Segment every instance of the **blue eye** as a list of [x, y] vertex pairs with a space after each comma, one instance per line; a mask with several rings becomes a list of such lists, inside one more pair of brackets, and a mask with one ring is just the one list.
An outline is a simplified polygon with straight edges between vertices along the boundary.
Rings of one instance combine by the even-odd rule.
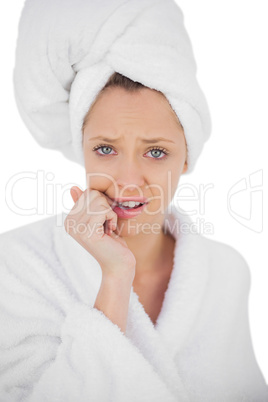
[[[150, 159], [156, 159], [161, 160], [165, 158], [169, 153], [165, 148], [159, 147], [153, 147], [147, 151], [146, 154], [150, 152], [151, 152], [152, 158]], [[113, 148], [107, 145], [103, 144], [99, 144], [93, 148], [93, 151], [97, 153], [98, 156], [113, 155], [117, 155], [115, 154], [117, 153], [111, 154], [111, 150], [113, 150]], [[101, 153], [97, 152], [100, 148], [102, 151]], [[160, 157], [161, 154], [164, 154], [164, 156]]]
[[98, 155], [102, 156], [106, 155], [110, 155], [109, 149], [112, 150], [112, 148], [106, 145], [100, 145], [95, 147], [94, 146], [93, 151], [96, 151], [100, 149], [104, 149], [103, 150], [102, 152], [104, 153], [99, 153], [97, 152]]
[[161, 154], [161, 153], [165, 155], [168, 155], [166, 154], [168, 153], [163, 150], [159, 148], [154, 148], [150, 150], [147, 152], [151, 152], [151, 155], [152, 153], [154, 159], [163, 159], [164, 157], [163, 155], [161, 158], [159, 157]]

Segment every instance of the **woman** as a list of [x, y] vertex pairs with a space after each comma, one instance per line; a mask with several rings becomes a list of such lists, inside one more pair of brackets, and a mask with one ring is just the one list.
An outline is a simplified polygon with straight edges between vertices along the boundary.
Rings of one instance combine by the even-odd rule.
[[[64, 12], [56, 1], [43, 8], [40, 1], [26, 1], [21, 22], [14, 79], [16, 100], [23, 119], [37, 140], [45, 146], [61, 150], [69, 158], [84, 163], [87, 185], [84, 191], [75, 186], [72, 191], [74, 206], [67, 216], [59, 215], [1, 234], [1, 290], [0, 294], [1, 346], [0, 400], [7, 401], [213, 401], [268, 401], [268, 390], [255, 358], [250, 335], [247, 305], [250, 281], [249, 267], [243, 257], [231, 247], [194, 233], [190, 217], [182, 213], [171, 203], [181, 175], [191, 171], [209, 133], [209, 116], [203, 96], [195, 81], [191, 48], [183, 27], [179, 8], [171, 1], [105, 2], [105, 9], [90, 2], [66, 2]], [[177, 43], [166, 38], [177, 30], [180, 34]], [[116, 71], [116, 65], [123, 71], [129, 69], [134, 80]], [[170, 75], [160, 75], [162, 69], [170, 68]], [[177, 52], [180, 48], [181, 62], [176, 64]], [[146, 50], [146, 58], [140, 58], [143, 46]], [[161, 20], [166, 22], [160, 36]], [[113, 42], [105, 33], [114, 34]], [[155, 38], [159, 49], [155, 54]], [[25, 61], [25, 49], [29, 58]]]
[[[154, 324], [158, 316], [173, 267], [173, 255], [175, 243], [174, 237], [162, 231], [164, 212], [168, 205], [168, 197], [173, 198], [178, 182], [179, 176], [187, 169], [186, 156], [186, 144], [182, 126], [162, 94], [150, 89], [139, 89], [142, 85], [136, 82], [136, 89], [129, 89], [134, 83], [119, 74], [114, 74], [109, 81], [86, 117], [83, 140], [84, 154], [89, 181], [85, 193], [76, 187], [78, 194], [74, 193], [74, 201], [82, 196], [74, 211], [82, 205], [76, 220], [67, 218], [65, 222], [67, 231], [83, 246], [98, 260], [102, 267], [104, 283], [96, 302], [96, 308], [109, 312], [108, 292], [113, 292], [114, 286], [109, 291], [109, 279], [115, 275], [116, 280], [128, 281], [128, 291], [124, 292], [122, 301], [118, 296], [117, 291], [114, 295], [116, 304], [110, 317], [124, 332], [126, 327], [127, 309], [131, 283]], [[91, 216], [86, 212], [86, 208], [102, 212], [101, 216]], [[132, 209], [129, 205], [117, 206], [119, 202], [136, 201]], [[107, 143], [103, 145], [103, 139], [98, 137], [97, 133], [105, 133]], [[115, 153], [111, 146], [115, 143], [119, 151]], [[165, 138], [155, 141], [158, 133]], [[101, 237], [97, 244], [91, 239]], [[107, 231], [103, 239], [104, 223]], [[119, 289], [125, 289], [118, 281]], [[87, 224], [92, 227], [86, 231]], [[118, 237], [113, 237], [114, 230]], [[80, 230], [75, 229], [78, 224]], [[112, 235], [113, 241], [108, 235]]]

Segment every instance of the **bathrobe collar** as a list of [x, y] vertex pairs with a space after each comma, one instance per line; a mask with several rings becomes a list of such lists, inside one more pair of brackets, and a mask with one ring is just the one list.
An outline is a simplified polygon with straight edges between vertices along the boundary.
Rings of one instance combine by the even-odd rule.
[[[166, 229], [173, 235], [176, 241], [173, 262], [173, 268], [160, 313], [155, 325], [151, 321], [132, 286], [130, 298], [127, 325], [125, 334], [137, 347], [150, 362], [175, 395], [181, 396], [185, 394], [184, 401], [188, 400], [176, 366], [174, 360], [180, 351], [190, 335], [193, 324], [197, 320], [200, 307], [205, 294], [206, 284], [208, 280], [208, 252], [204, 243], [205, 237], [195, 232], [195, 226], [189, 215], [171, 204], [165, 214]], [[93, 306], [99, 290], [102, 278], [101, 269], [97, 261], [65, 231], [64, 225], [60, 224], [55, 230], [54, 239], [58, 257], [61, 261], [69, 281], [74, 286], [74, 296], [84, 303]], [[62, 214], [62, 223], [66, 216]]]
[[130, 337], [135, 344], [143, 353], [146, 358], [151, 361], [157, 371], [177, 397], [187, 400], [187, 394], [182, 383], [178, 369], [174, 362], [176, 356], [180, 351], [190, 335], [193, 324], [197, 319], [202, 300], [205, 295], [206, 284], [208, 279], [208, 254], [201, 235], [194, 232], [194, 225], [190, 217], [180, 212], [176, 207], [172, 206], [170, 214], [166, 214], [167, 228], [176, 239], [173, 262], [173, 268], [160, 313], [155, 325], [145, 311], [132, 287], [129, 308], [126, 336]]

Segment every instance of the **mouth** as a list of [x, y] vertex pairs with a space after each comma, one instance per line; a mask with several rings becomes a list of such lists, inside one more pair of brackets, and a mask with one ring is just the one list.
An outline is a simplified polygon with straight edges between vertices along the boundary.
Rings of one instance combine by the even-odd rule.
[[148, 204], [148, 200], [146, 198], [142, 197], [136, 197], [132, 196], [134, 197], [127, 197], [115, 199], [112, 199], [116, 206], [122, 209], [136, 209]]
[[[115, 199], [113, 200], [116, 205], [113, 209], [117, 214], [120, 218], [124, 218], [127, 219], [135, 216], [141, 213], [149, 202], [145, 199], [141, 199], [141, 197], [132, 197], [130, 200], [130, 196], [127, 201], [125, 197], [122, 201], [122, 199]], [[136, 199], [139, 198], [138, 200]]]
[[131, 210], [137, 209], [147, 204], [149, 203], [147, 203], [132, 202], [125, 204], [121, 203], [117, 203], [117, 206], [122, 209]]

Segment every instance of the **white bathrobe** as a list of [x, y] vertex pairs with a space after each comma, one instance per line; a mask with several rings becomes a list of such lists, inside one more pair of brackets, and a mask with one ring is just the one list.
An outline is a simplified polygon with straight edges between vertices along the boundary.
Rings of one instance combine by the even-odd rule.
[[248, 313], [248, 304], [250, 285], [250, 270], [242, 255], [230, 246], [193, 233], [193, 221], [172, 206], [172, 214], [168, 216], [168, 229], [176, 239], [173, 270], [161, 311], [155, 326], [149, 318], [132, 286], [125, 334], [100, 311], [93, 307], [101, 282], [101, 270], [97, 261], [66, 232], [63, 224], [66, 214], [59, 214], [13, 230], [0, 235], [0, 352], [0, 402], [26, 401], [31, 402], [190, 402], [268, 402], [268, 388], [255, 357], [250, 332]]

